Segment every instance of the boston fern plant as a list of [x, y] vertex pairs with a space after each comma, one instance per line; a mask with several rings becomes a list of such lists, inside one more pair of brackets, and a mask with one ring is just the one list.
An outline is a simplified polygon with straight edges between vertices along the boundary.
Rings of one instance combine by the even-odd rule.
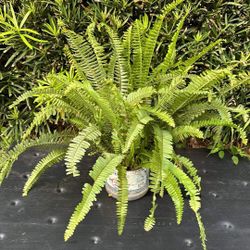
[[[220, 98], [219, 91], [220, 86], [230, 73], [230, 68], [208, 71], [200, 75], [193, 75], [188, 73], [196, 61], [208, 51], [218, 44], [219, 40], [203, 49], [199, 54], [184, 61], [176, 61], [175, 57], [177, 40], [187, 14], [188, 8], [180, 21], [170, 43], [164, 61], [158, 65], [152, 65], [151, 61], [155, 53], [158, 38], [164, 18], [172, 10], [184, 0], [178, 0], [166, 6], [150, 28], [145, 25], [145, 19], [135, 21], [121, 39], [111, 28], [104, 24], [99, 28], [105, 30], [109, 36], [112, 44], [112, 51], [106, 52], [103, 46], [99, 44], [94, 34], [96, 26], [92, 24], [88, 27], [84, 37], [66, 29], [62, 31], [67, 35], [69, 47], [64, 48], [75, 70], [75, 74], [51, 73], [36, 87], [20, 96], [12, 106], [16, 105], [30, 97], [34, 97], [40, 108], [28, 129], [24, 132], [22, 141], [1, 156], [0, 183], [9, 174], [12, 165], [24, 151], [31, 147], [40, 147], [51, 149], [50, 153], [37, 164], [26, 183], [23, 192], [25, 197], [42, 173], [56, 163], [64, 159], [66, 163], [66, 174], [76, 176], [80, 174], [78, 165], [88, 149], [100, 154], [89, 174], [93, 180], [93, 184], [85, 183], [82, 192], [82, 198], [71, 217], [64, 236], [67, 241], [73, 234], [77, 226], [87, 215], [109, 176], [116, 170], [118, 171], [119, 187], [117, 202], [118, 232], [122, 233], [125, 223], [128, 206], [128, 184], [126, 174], [126, 170], [144, 167], [150, 169], [150, 189], [153, 194], [152, 207], [144, 225], [145, 230], [150, 231], [155, 223], [155, 212], [157, 205], [157, 196], [163, 197], [166, 192], [171, 198], [176, 209], [177, 224], [181, 223], [184, 206], [182, 187], [184, 187], [188, 198], [190, 207], [195, 214], [199, 226], [203, 249], [206, 249], [206, 235], [199, 211], [201, 206], [200, 197], [201, 185], [197, 170], [189, 159], [179, 155], [174, 150], [173, 145], [189, 137], [203, 138], [202, 128], [209, 126], [219, 127], [226, 126], [234, 128], [240, 134], [243, 144], [247, 141], [244, 131], [232, 122], [230, 111]], [[42, 134], [37, 138], [32, 138], [32, 131], [53, 116], [64, 121], [66, 129], [49, 134]]]

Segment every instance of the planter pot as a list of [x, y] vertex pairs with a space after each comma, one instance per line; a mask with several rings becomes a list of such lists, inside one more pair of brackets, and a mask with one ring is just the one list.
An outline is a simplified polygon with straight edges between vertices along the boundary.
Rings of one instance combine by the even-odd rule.
[[[149, 173], [148, 169], [142, 168], [140, 169], [131, 171], [127, 171], [128, 189], [128, 200], [130, 201], [138, 199], [142, 197], [147, 193], [149, 186]], [[105, 186], [106, 190], [111, 197], [117, 198], [118, 194], [119, 185], [118, 180], [118, 174], [117, 170], [111, 175], [110, 175], [106, 182]]]

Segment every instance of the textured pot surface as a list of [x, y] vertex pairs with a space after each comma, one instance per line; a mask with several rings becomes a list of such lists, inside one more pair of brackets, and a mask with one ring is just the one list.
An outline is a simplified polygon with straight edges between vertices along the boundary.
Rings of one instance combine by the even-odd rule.
[[[128, 189], [128, 199], [129, 201], [138, 199], [142, 197], [147, 193], [149, 186], [149, 173], [148, 169], [142, 168], [137, 170], [131, 171], [127, 171]], [[117, 198], [118, 194], [119, 186], [118, 178], [118, 174], [117, 169], [113, 174], [108, 177], [110, 178], [108, 178], [105, 186], [106, 190], [112, 197]]]

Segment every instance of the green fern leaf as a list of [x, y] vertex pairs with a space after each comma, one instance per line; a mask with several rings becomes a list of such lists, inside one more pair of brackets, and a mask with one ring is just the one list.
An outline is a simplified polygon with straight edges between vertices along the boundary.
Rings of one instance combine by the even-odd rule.
[[57, 90], [57, 91], [52, 88], [35, 88], [35, 89], [28, 91], [27, 91], [18, 97], [9, 107], [11, 109], [18, 105], [22, 102], [28, 99], [29, 98], [40, 96], [44, 96], [42, 95], [56, 97], [61, 97], [63, 93]]
[[180, 62], [175, 65], [176, 66], [181, 66], [181, 70], [184, 71], [188, 72], [194, 65], [195, 62], [197, 61], [211, 50], [220, 43], [223, 40], [219, 39], [218, 40], [210, 44], [206, 47], [200, 52], [194, 56], [190, 58], [183, 62], [180, 61]]
[[145, 44], [143, 47], [143, 67], [142, 82], [146, 82], [145, 81], [148, 76], [151, 64], [151, 62], [154, 52], [157, 41], [157, 40], [159, 36], [163, 21], [166, 15], [176, 8], [176, 6], [183, 2], [185, 0], [177, 0], [165, 6], [161, 14], [154, 23], [153, 27], [151, 28], [147, 37], [145, 40]]
[[204, 137], [203, 132], [196, 127], [197, 126], [191, 125], [193, 126], [187, 125], [183, 125], [185, 126], [179, 126], [175, 128], [172, 130], [172, 134], [174, 139], [174, 141], [179, 142], [177, 141], [182, 141], [187, 138], [189, 137], [193, 137], [202, 138]]
[[74, 135], [72, 131], [68, 132], [69, 131], [66, 131], [62, 133], [45, 134], [41, 134], [40, 137], [32, 140], [32, 139], [23, 140], [22, 142], [18, 144], [12, 149], [2, 156], [0, 158], [0, 184], [3, 182], [4, 178], [8, 176], [9, 173], [13, 164], [18, 158], [20, 155], [30, 148], [35, 147], [43, 148], [48, 149], [56, 149], [61, 148], [67, 146], [70, 140], [71, 140]]
[[66, 165], [66, 172], [68, 175], [71, 174], [74, 176], [78, 176], [79, 174], [79, 170], [77, 170], [77, 165], [85, 154], [86, 150], [90, 147], [90, 142], [95, 142], [95, 140], [99, 138], [101, 135], [100, 131], [95, 127], [95, 126], [91, 125], [90, 126], [81, 131], [71, 142], [68, 149], [65, 157]]
[[107, 179], [121, 163], [123, 159], [123, 156], [109, 154], [104, 157], [99, 157], [96, 162], [93, 168], [90, 172], [90, 175], [94, 181], [93, 186], [87, 183], [85, 184], [82, 192], [83, 196], [82, 200], [76, 207], [74, 212], [71, 217], [64, 236], [66, 242], [73, 234], [78, 224], [85, 218], [92, 206], [94, 201], [96, 200], [96, 195], [100, 193]]
[[22, 136], [22, 140], [23, 138], [24, 140], [29, 137], [34, 128], [39, 126], [40, 125], [44, 122], [46, 121], [52, 116], [56, 114], [56, 110], [54, 106], [45, 106], [47, 107], [43, 107], [40, 111], [35, 113], [34, 118], [32, 122], [28, 128]]
[[144, 229], [145, 231], [149, 231], [152, 230], [156, 222], [153, 212], [152, 214], [151, 212], [150, 216], [148, 216], [145, 220], [144, 225]]
[[131, 59], [132, 41], [132, 26], [130, 26], [124, 34], [123, 37], [122, 45], [123, 47], [123, 54], [126, 60], [126, 66], [128, 74], [129, 80], [129, 86], [131, 86], [131, 90], [133, 89], [132, 84], [132, 74]]
[[200, 236], [202, 244], [203, 250], [207, 250], [206, 241], [207, 241], [205, 229], [204, 227], [200, 213], [197, 212], [195, 213], [197, 222], [199, 227], [200, 232]]
[[193, 211], [196, 212], [200, 209], [201, 205], [200, 202], [199, 191], [193, 182], [188, 175], [175, 165], [170, 162], [168, 163], [168, 167], [170, 171], [178, 180], [184, 187], [190, 197], [190, 206]]
[[168, 47], [168, 51], [165, 57], [163, 62], [155, 69], [155, 72], [160, 72], [158, 71], [166, 72], [174, 63], [176, 55], [176, 44], [181, 30], [184, 24], [184, 22], [190, 10], [188, 9], [185, 14], [180, 21], [174, 34]]
[[65, 45], [64, 50], [64, 52], [72, 66], [75, 70], [76, 71], [76, 75], [83, 81], [86, 81], [87, 79], [85, 74], [81, 67], [78, 63], [76, 59], [74, 57], [70, 50], [69, 46], [67, 45]]
[[94, 89], [99, 89], [105, 79], [106, 75], [104, 73], [102, 64], [100, 67], [100, 59], [98, 62], [98, 58], [99, 58], [96, 54], [94, 50], [88, 42], [81, 36], [72, 31], [64, 29], [64, 33], [67, 37], [70, 49], [73, 51], [72, 56], [76, 65], [76, 63], [78, 64], [77, 68], [81, 68], [81, 69], [84, 73], [86, 77], [93, 85]]
[[127, 96], [126, 101], [131, 105], [136, 105], [140, 104], [143, 100], [144, 99], [151, 97], [155, 92], [155, 90], [150, 86], [151, 87], [146, 87], [140, 88], [135, 91], [131, 93]]
[[162, 121], [166, 123], [168, 125], [172, 127], [175, 127], [175, 122], [172, 116], [168, 114], [168, 113], [164, 111], [163, 113], [162, 111], [155, 109], [157, 108], [151, 108], [147, 107], [142, 109], [148, 112], [153, 116], [157, 117], [158, 118]]
[[177, 163], [181, 164], [181, 166], [185, 167], [189, 175], [189, 176], [193, 178], [193, 181], [199, 189], [199, 191], [201, 190], [201, 186], [200, 181], [201, 183], [201, 179], [198, 175], [198, 172], [196, 168], [194, 166], [192, 162], [187, 158], [183, 156], [177, 155], [175, 155], [175, 159], [177, 162]]
[[132, 122], [128, 130], [126, 138], [123, 149], [123, 154], [124, 154], [129, 151], [130, 148], [134, 141], [139, 137], [145, 126], [148, 123], [153, 119], [146, 114], [142, 112], [139, 118], [140, 119], [136, 119], [133, 121]]
[[165, 175], [166, 177], [164, 179], [164, 186], [173, 202], [175, 206], [176, 213], [177, 223], [180, 224], [182, 220], [184, 207], [184, 201], [181, 190], [178, 183], [176, 179], [171, 173], [168, 169], [165, 169]]
[[152, 202], [152, 207], [151, 207], [149, 216], [145, 219], [144, 226], [145, 231], [151, 231], [154, 226], [156, 222], [155, 217], [155, 211], [157, 207], [156, 200], [156, 195], [154, 192]]
[[118, 225], [118, 234], [121, 235], [123, 231], [127, 214], [128, 206], [128, 185], [126, 173], [127, 173], [126, 168], [123, 166], [119, 166], [118, 168], [118, 172], [119, 188], [117, 201], [116, 203], [117, 207]]
[[130, 87], [129, 84], [129, 77], [127, 67], [127, 63], [124, 56], [124, 48], [118, 36], [109, 26], [105, 25], [104, 25], [111, 39], [112, 44], [113, 46], [116, 59], [115, 70], [115, 76], [114, 80], [117, 84], [119, 87], [121, 91], [124, 95], [127, 95], [128, 92]]
[[134, 89], [138, 89], [138, 88], [142, 87], [143, 63], [143, 57], [142, 38], [141, 29], [139, 20], [136, 20], [132, 27], [133, 27], [132, 31], [133, 41], [132, 39], [133, 49], [133, 65], [132, 69], [133, 85]]
[[55, 150], [50, 153], [44, 158], [39, 162], [32, 172], [27, 181], [23, 189], [23, 196], [27, 196], [28, 193], [37, 180], [38, 180], [42, 173], [55, 164], [62, 160], [65, 154], [65, 149], [61, 150]]
[[96, 23], [91, 23], [87, 28], [86, 32], [87, 36], [87, 39], [90, 45], [91, 45], [96, 56], [96, 58], [98, 65], [98, 69], [100, 70], [100, 74], [101, 74], [103, 78], [106, 78], [106, 75], [105, 66], [107, 63], [105, 59], [104, 47], [99, 44], [96, 39], [94, 34], [95, 24]]

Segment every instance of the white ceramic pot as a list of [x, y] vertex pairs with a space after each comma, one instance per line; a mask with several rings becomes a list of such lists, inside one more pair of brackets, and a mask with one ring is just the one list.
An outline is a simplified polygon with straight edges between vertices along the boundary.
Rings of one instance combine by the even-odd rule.
[[[149, 186], [149, 173], [148, 169], [142, 168], [137, 170], [127, 171], [128, 191], [128, 199], [129, 201], [138, 199], [142, 197], [147, 193]], [[105, 187], [108, 194], [117, 199], [119, 187], [118, 178], [118, 174], [117, 170], [111, 175], [110, 175], [106, 182]]]

